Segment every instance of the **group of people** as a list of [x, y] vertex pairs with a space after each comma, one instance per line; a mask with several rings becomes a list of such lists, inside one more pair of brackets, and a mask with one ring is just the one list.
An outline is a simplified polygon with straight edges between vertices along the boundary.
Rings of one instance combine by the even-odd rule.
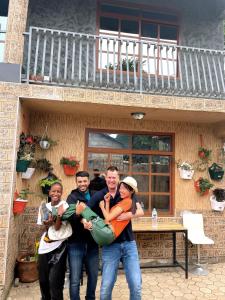
[[[89, 173], [85, 171], [76, 172], [76, 189], [72, 190], [66, 201], [61, 199], [63, 188], [61, 183], [52, 184], [49, 194], [51, 202], [46, 204], [46, 210], [41, 206], [39, 210], [38, 224], [44, 224], [47, 230], [43, 234], [40, 241], [38, 258], [39, 262], [39, 280], [42, 300], [59, 300], [63, 299], [63, 291], [68, 254], [70, 281], [69, 291], [71, 300], [80, 300], [80, 281], [82, 274], [84, 264], [87, 276], [86, 300], [95, 299], [95, 294], [98, 276], [99, 266], [99, 245], [102, 245], [101, 257], [102, 259], [102, 279], [100, 293], [100, 300], [107, 300], [112, 299], [112, 291], [116, 281], [119, 263], [122, 262], [124, 269], [130, 292], [130, 300], [141, 300], [141, 274], [137, 248], [132, 231], [131, 218], [142, 216], [144, 213], [141, 206], [136, 197], [137, 190], [137, 183], [135, 179], [129, 176], [120, 181], [118, 169], [112, 166], [107, 169], [105, 181], [107, 186], [99, 191], [90, 189], [90, 184]], [[57, 232], [68, 221], [72, 228], [72, 233], [68, 239], [51, 240], [48, 235], [48, 231], [52, 226]], [[57, 214], [53, 214], [56, 209]], [[47, 217], [43, 217], [47, 213]]]

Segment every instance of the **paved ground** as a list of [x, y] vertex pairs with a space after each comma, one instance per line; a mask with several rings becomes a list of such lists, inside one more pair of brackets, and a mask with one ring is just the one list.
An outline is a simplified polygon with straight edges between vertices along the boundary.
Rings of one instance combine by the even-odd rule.
[[[196, 299], [198, 300], [213, 299], [225, 300], [225, 263], [214, 264], [208, 265], [209, 274], [206, 276], [195, 276], [189, 273], [189, 279], [185, 279], [183, 271], [179, 268], [157, 269], [143, 269], [142, 272], [143, 285], [142, 294], [142, 300], [152, 300], [150, 299], [159, 300], [164, 299], [168, 300], [173, 299], [177, 299], [181, 300], [188, 299]], [[28, 284], [19, 283], [19, 287], [12, 287], [9, 296], [6, 300], [40, 300], [40, 295], [38, 282]], [[118, 276], [116, 284], [113, 291], [113, 300], [121, 299], [125, 300], [129, 299], [129, 292], [124, 274], [121, 271]], [[85, 299], [85, 290], [86, 278], [84, 278], [84, 284], [81, 288], [81, 300]], [[101, 276], [99, 276], [96, 299], [99, 299], [99, 293], [101, 278]], [[68, 294], [68, 287], [64, 289], [65, 295], [65, 300], [69, 299]]]

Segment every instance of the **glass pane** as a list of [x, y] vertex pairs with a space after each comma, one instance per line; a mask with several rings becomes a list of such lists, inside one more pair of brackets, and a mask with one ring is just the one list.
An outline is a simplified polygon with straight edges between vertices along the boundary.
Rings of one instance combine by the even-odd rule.
[[157, 38], [158, 33], [157, 26], [156, 24], [146, 23], [142, 22], [141, 35], [142, 37]]
[[106, 17], [100, 17], [100, 29], [106, 30], [109, 31], [113, 31], [118, 32], [119, 24], [119, 23], [118, 19]]
[[133, 9], [124, 7], [114, 6], [115, 5], [102, 4], [101, 7], [101, 11], [104, 12], [119, 14], [134, 16], [138, 16], [139, 14], [139, 10], [137, 9]]
[[161, 151], [172, 151], [172, 140], [171, 136], [159, 136], [157, 137], [158, 139], [158, 150]]
[[136, 21], [126, 20], [122, 20], [121, 23], [121, 33], [126, 33], [137, 34], [139, 33], [139, 29], [138, 22]]
[[156, 208], [158, 210], [169, 211], [170, 205], [170, 196], [164, 195], [152, 195], [151, 198], [151, 208]]
[[177, 41], [177, 28], [172, 26], [165, 26], [161, 25], [160, 28], [160, 38], [162, 41], [162, 39], [166, 40], [175, 41], [173, 40]]
[[158, 176], [154, 175], [152, 176], [151, 177], [151, 191], [154, 192], [169, 192], [170, 190], [170, 177], [168, 176]]
[[121, 149], [127, 149], [129, 148], [130, 140], [130, 136], [125, 134], [110, 133], [100, 132], [94, 132], [96, 133], [90, 132], [89, 135], [88, 146], [91, 147], [102, 148]]
[[98, 171], [101, 172], [105, 172], [109, 164], [108, 154], [96, 153], [88, 153], [88, 170], [90, 171], [96, 169], [100, 170]]
[[132, 145], [133, 149], [150, 150], [169, 151], [171, 151], [171, 137], [169, 136], [160, 136], [142, 135], [133, 135], [132, 141]]
[[152, 156], [151, 171], [153, 173], [169, 173], [170, 171], [170, 157], [168, 156], [158, 156], [154, 155], [156, 156]]
[[147, 195], [137, 195], [137, 198], [141, 205], [144, 211], [146, 211], [150, 209], [149, 206], [149, 196]]
[[145, 175], [138, 175], [134, 174], [136, 175], [131, 175], [137, 180], [138, 190], [140, 192], [149, 192], [149, 176]]
[[118, 168], [119, 172], [126, 173], [129, 171], [129, 155], [119, 154], [112, 154], [111, 158], [110, 165], [116, 166]]
[[149, 155], [132, 155], [132, 172], [149, 172]]
[[143, 17], [149, 19], [154, 20], [165, 21], [176, 22], [178, 19], [179, 18], [175, 15], [171, 15], [157, 12], [153, 12], [143, 11], [142, 14]]

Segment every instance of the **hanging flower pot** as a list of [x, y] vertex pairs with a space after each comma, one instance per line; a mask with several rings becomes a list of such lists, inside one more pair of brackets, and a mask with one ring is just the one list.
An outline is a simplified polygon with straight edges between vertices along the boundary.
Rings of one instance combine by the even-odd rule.
[[35, 170], [35, 168], [30, 168], [28, 167], [26, 171], [27, 172], [23, 172], [21, 177], [23, 178], [21, 179], [30, 179], [32, 176]]
[[50, 172], [49, 172], [48, 176], [44, 178], [39, 181], [39, 184], [42, 190], [42, 193], [46, 195], [48, 195], [52, 184], [57, 183], [55, 182], [60, 182], [60, 180], [57, 176]]
[[49, 149], [51, 144], [50, 143], [48, 140], [41, 140], [39, 143], [40, 147], [45, 150]]
[[199, 147], [198, 154], [199, 158], [202, 160], [207, 161], [211, 159], [211, 156], [212, 150], [207, 149], [203, 147]]
[[28, 200], [19, 198], [18, 198], [14, 200], [13, 207], [13, 213], [15, 214], [19, 214], [23, 213], [27, 204]]
[[19, 172], [26, 172], [27, 169], [30, 163], [30, 161], [28, 160], [22, 160], [18, 159], [16, 165], [16, 171]]
[[209, 189], [213, 187], [213, 184], [206, 178], [204, 178], [200, 177], [199, 179], [194, 182], [194, 186], [196, 191], [197, 192], [201, 195], [199, 196], [204, 196], [209, 194]]
[[223, 211], [225, 206], [225, 198], [224, 201], [221, 202], [217, 201], [216, 197], [213, 195], [210, 197], [210, 201], [212, 210], [219, 211]]
[[218, 181], [222, 179], [224, 175], [224, 171], [222, 167], [215, 163], [213, 163], [208, 169], [210, 177], [212, 180], [216, 180]]
[[65, 175], [70, 176], [74, 176], [76, 173], [79, 167], [79, 161], [74, 157], [72, 156], [68, 158], [66, 157], [62, 157], [60, 161], [60, 164], [64, 166], [63, 167]]
[[67, 165], [63, 165], [64, 173], [65, 175], [70, 176], [74, 176], [76, 173], [78, 169], [78, 166], [72, 167], [74, 166]]
[[187, 179], [192, 179], [192, 178], [194, 174], [194, 170], [186, 170], [179, 168], [179, 173], [181, 178], [184, 179], [189, 180]]

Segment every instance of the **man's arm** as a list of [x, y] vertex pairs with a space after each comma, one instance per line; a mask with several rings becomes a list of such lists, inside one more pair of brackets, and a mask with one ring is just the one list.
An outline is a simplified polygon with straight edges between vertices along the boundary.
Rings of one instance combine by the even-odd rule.
[[123, 221], [124, 220], [130, 220], [128, 219], [136, 218], [144, 216], [144, 212], [139, 202], [136, 202], [136, 210], [135, 214], [132, 214], [132, 212], [125, 212], [121, 214], [117, 217], [117, 220]]

